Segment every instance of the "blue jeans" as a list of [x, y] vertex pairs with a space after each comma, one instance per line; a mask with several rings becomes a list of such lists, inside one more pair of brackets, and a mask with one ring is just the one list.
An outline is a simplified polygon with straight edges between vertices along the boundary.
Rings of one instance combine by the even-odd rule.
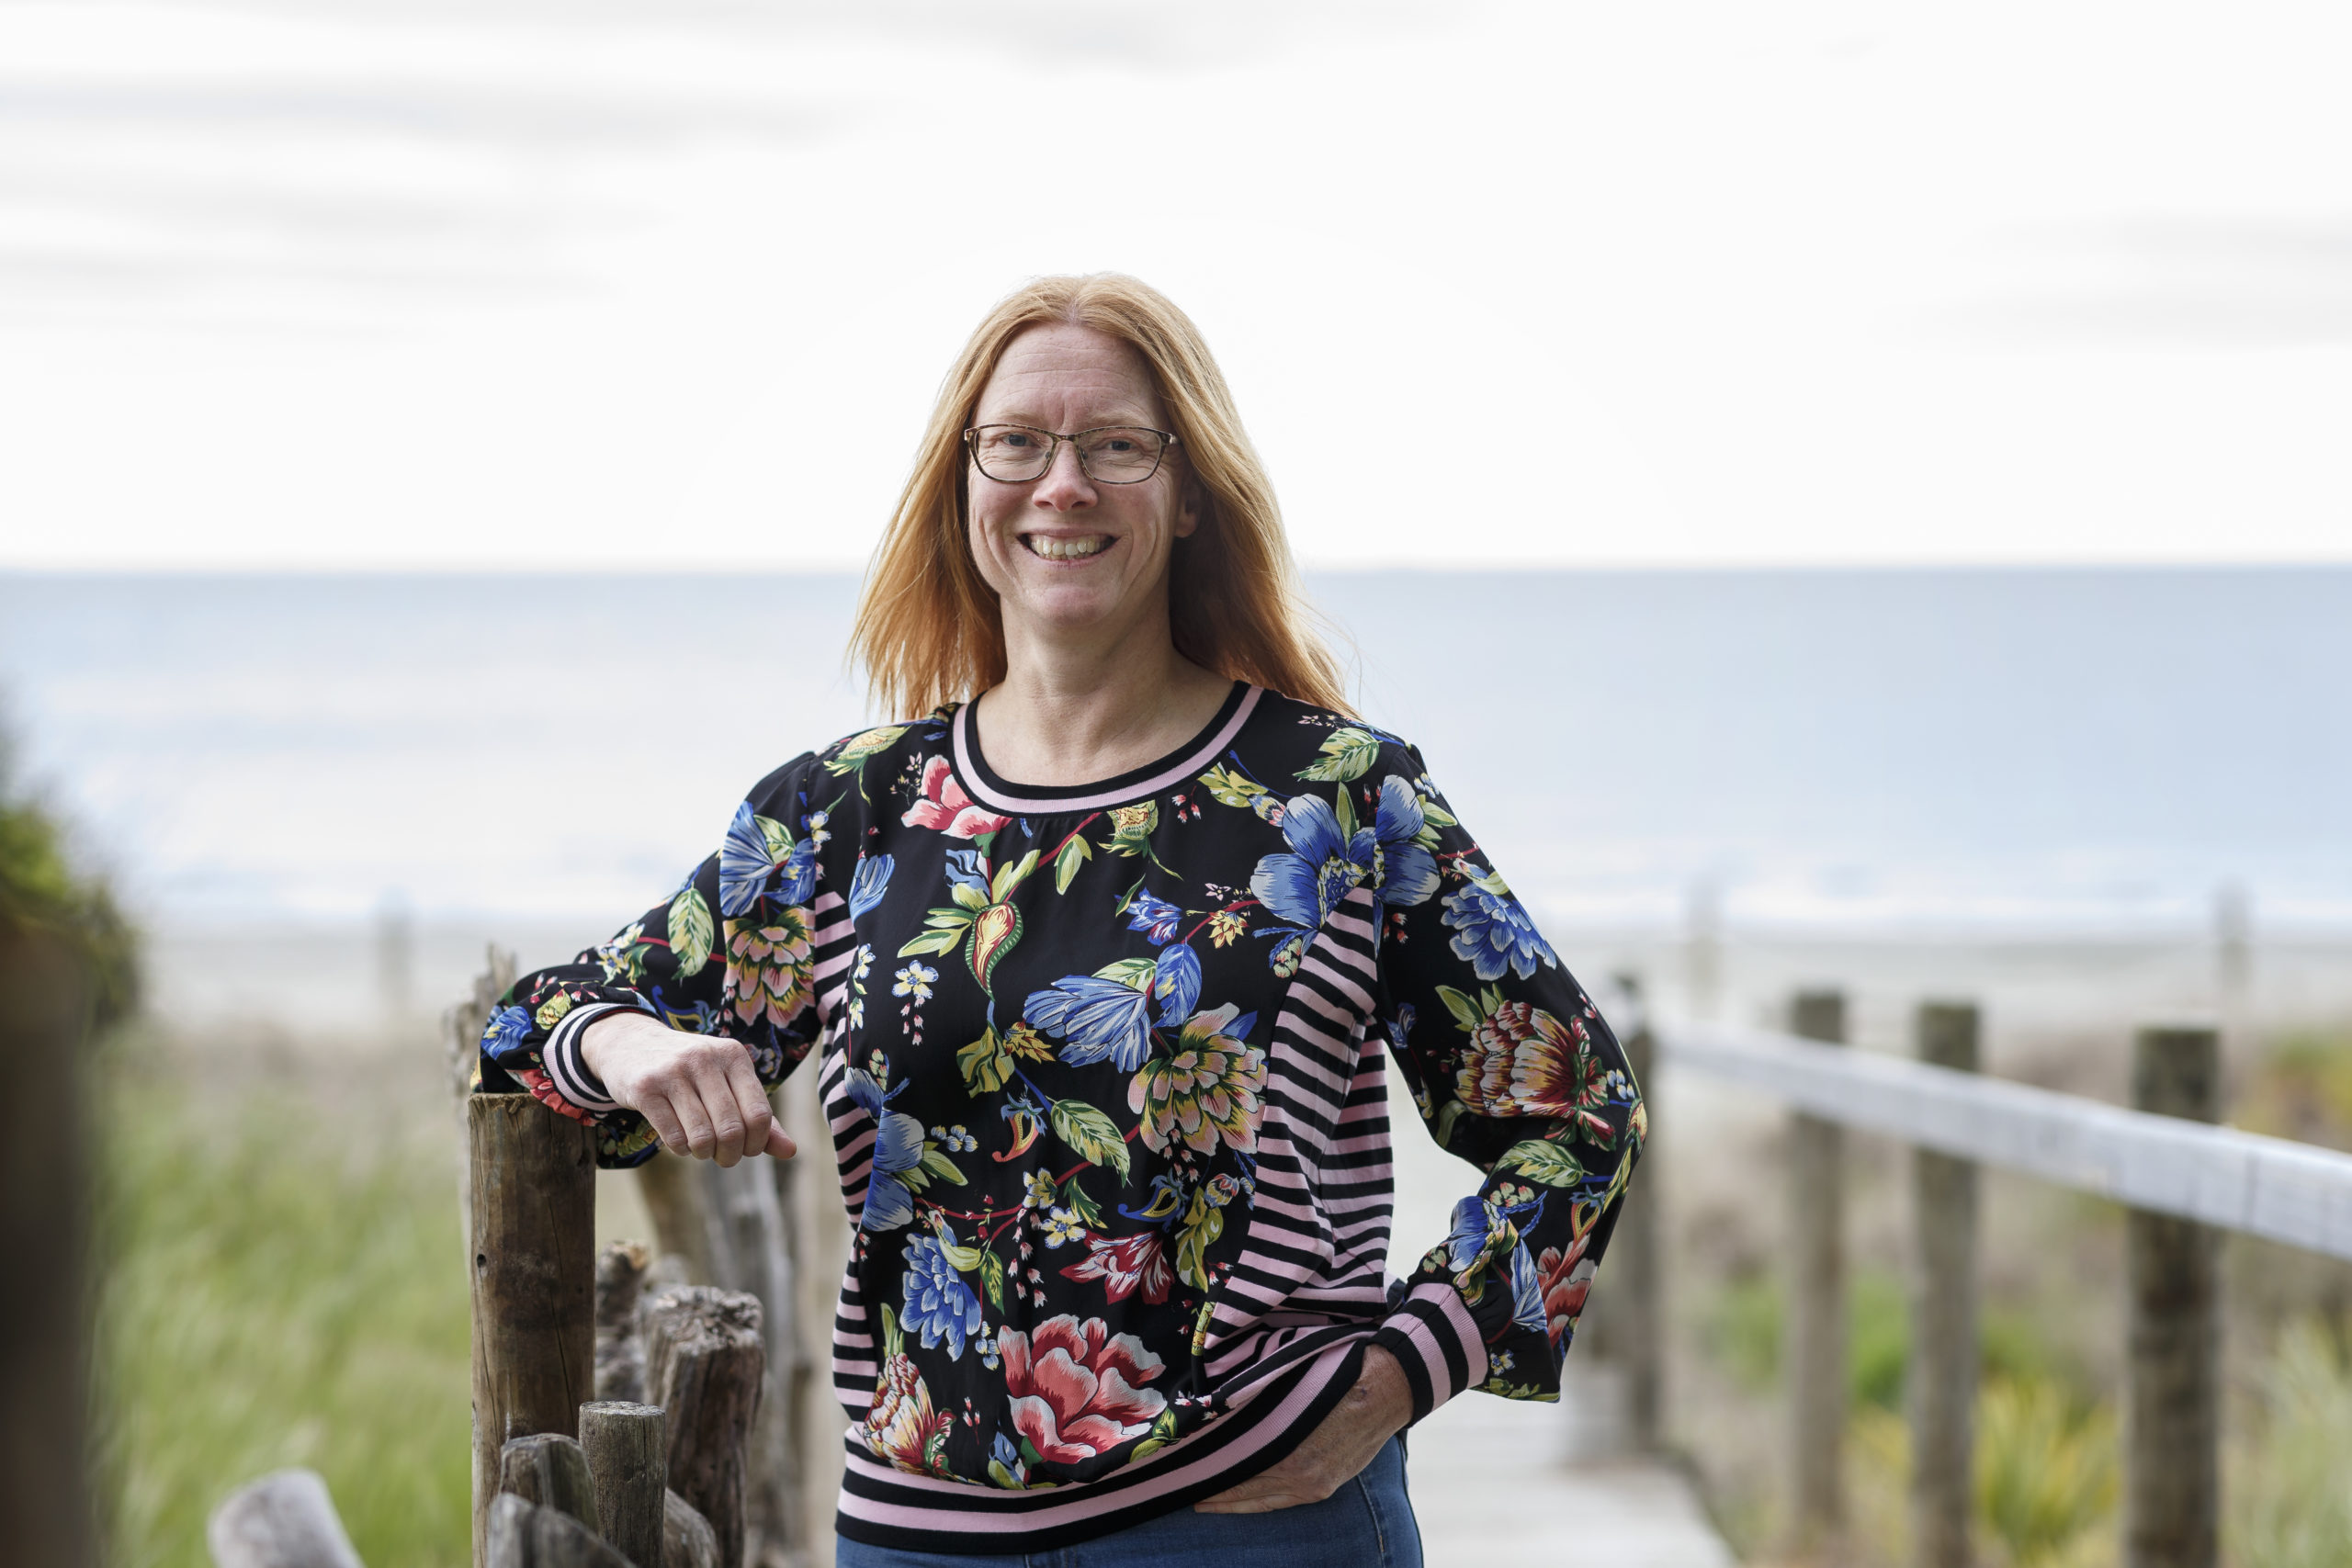
[[1361, 1473], [1322, 1502], [1253, 1515], [1201, 1514], [1186, 1507], [1074, 1546], [1019, 1555], [968, 1555], [905, 1551], [837, 1540], [836, 1568], [1421, 1568], [1420, 1540], [1407, 1490], [1402, 1444], [1393, 1438]]

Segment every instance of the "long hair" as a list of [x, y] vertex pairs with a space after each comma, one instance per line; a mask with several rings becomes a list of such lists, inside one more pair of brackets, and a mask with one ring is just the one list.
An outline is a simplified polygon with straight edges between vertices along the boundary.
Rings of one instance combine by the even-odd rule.
[[1170, 576], [1171, 635], [1180, 654], [1206, 669], [1322, 707], [1348, 714], [1340, 666], [1315, 628], [1269, 479], [1242, 427], [1227, 385], [1194, 324], [1169, 299], [1137, 279], [1114, 273], [1035, 278], [1000, 302], [976, 330], [944, 382], [909, 479], [865, 577], [851, 644], [885, 715], [916, 715], [1000, 683], [1008, 667], [998, 596], [978, 572], [968, 541], [967, 453], [962, 435], [1007, 344], [1031, 326], [1058, 322], [1080, 324], [1121, 340], [1140, 352], [1176, 436], [1198, 523], [1194, 533], [1173, 542]]

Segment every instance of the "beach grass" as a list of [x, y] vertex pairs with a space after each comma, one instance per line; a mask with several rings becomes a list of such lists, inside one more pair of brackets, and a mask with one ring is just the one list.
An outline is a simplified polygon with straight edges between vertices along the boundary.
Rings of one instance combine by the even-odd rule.
[[462, 1563], [469, 1554], [469, 1317], [455, 1183], [447, 1145], [322, 1106], [260, 1074], [232, 1089], [210, 1088], [156, 1052], [109, 1052], [93, 1090], [99, 1146], [95, 1442], [106, 1560], [110, 1568], [175, 1568], [209, 1562], [202, 1535], [209, 1511], [232, 1489], [273, 1469], [300, 1464], [322, 1472], [361, 1558], [372, 1568], [428, 1568]]

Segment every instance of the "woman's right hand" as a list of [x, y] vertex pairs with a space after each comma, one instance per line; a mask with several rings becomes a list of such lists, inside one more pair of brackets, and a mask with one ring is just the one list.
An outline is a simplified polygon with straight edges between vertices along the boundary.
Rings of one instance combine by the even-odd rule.
[[632, 1010], [611, 1013], [590, 1023], [581, 1038], [581, 1057], [616, 1101], [643, 1113], [668, 1151], [715, 1160], [729, 1168], [746, 1156], [765, 1153], [778, 1158], [793, 1157], [797, 1146], [776, 1122], [747, 1048], [736, 1040], [674, 1030], [643, 1013]]

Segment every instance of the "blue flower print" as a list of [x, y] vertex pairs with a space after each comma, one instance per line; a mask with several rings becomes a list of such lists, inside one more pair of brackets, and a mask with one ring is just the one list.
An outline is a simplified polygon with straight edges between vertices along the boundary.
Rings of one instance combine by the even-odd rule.
[[1534, 1263], [1526, 1246], [1521, 1243], [1514, 1247], [1510, 1268], [1513, 1295], [1513, 1326], [1532, 1333], [1546, 1333], [1548, 1323], [1544, 1292]]
[[500, 1009], [490, 1017], [481, 1040], [483, 1054], [502, 1065], [529, 1065], [526, 1050], [526, 1040], [532, 1027], [532, 1016], [529, 1010], [520, 1006], [508, 1006]]
[[951, 890], [961, 887], [977, 893], [982, 905], [989, 901], [989, 885], [984, 857], [978, 849], [950, 851], [946, 855], [945, 872]]
[[859, 1223], [861, 1230], [887, 1231], [908, 1224], [913, 1217], [911, 1194], [900, 1177], [920, 1163], [923, 1150], [923, 1128], [915, 1116], [887, 1111], [887, 1096], [874, 1076], [854, 1068], [846, 1075], [845, 1090], [851, 1100], [876, 1120], [876, 1128], [867, 1194]]
[[1182, 918], [1182, 909], [1147, 891], [1138, 891], [1128, 906], [1128, 930], [1145, 932], [1148, 940], [1157, 944], [1166, 942], [1174, 935]]
[[888, 854], [861, 855], [856, 864], [848, 900], [852, 919], [860, 919], [880, 904], [894, 867], [894, 858]]
[[1476, 879], [1444, 899], [1442, 922], [1455, 932], [1449, 944], [1456, 956], [1471, 964], [1478, 980], [1498, 981], [1508, 969], [1524, 980], [1540, 965], [1556, 965], [1556, 958], [1521, 905], [1500, 880], [1491, 875]]
[[1476, 1195], [1461, 1199], [1454, 1208], [1453, 1226], [1443, 1244], [1450, 1268], [1458, 1279], [1478, 1269], [1488, 1258], [1496, 1235], [1505, 1221], [1497, 1206]]
[[1049, 988], [1032, 993], [1024, 1002], [1023, 1017], [1032, 1027], [1064, 1040], [1059, 1059], [1071, 1066], [1082, 1066], [1108, 1059], [1125, 1071], [1139, 1069], [1149, 1051], [1153, 998], [1159, 999], [1158, 1021], [1164, 1027], [1179, 1027], [1191, 1014], [1198, 1000], [1202, 979], [1198, 956], [1188, 944], [1173, 944], [1161, 951], [1148, 986], [1140, 990], [1126, 981], [1097, 975], [1064, 976]]
[[1419, 796], [1408, 781], [1393, 773], [1385, 780], [1379, 797], [1374, 829], [1380, 853], [1377, 896], [1382, 904], [1394, 908], [1423, 903], [1441, 885], [1435, 856], [1417, 840], [1426, 822]]
[[1370, 875], [1377, 840], [1374, 828], [1360, 829], [1351, 839], [1342, 837], [1332, 806], [1317, 795], [1301, 795], [1285, 804], [1281, 827], [1292, 852], [1261, 857], [1249, 885], [1261, 904], [1290, 924], [1318, 930], [1343, 895]]
[[1163, 1028], [1181, 1028], [1195, 1010], [1203, 983], [1202, 968], [1196, 952], [1188, 944], [1175, 944], [1163, 949], [1157, 961], [1150, 994], [1161, 1000], [1157, 1021]]
[[944, 1337], [951, 1359], [960, 1359], [967, 1336], [977, 1336], [983, 1326], [982, 1309], [974, 1292], [965, 1284], [935, 1238], [926, 1235], [911, 1238], [905, 1248], [906, 1271], [903, 1277], [903, 1325], [909, 1331], [919, 1332], [923, 1348], [935, 1348]]
[[750, 802], [740, 805], [726, 835], [719, 856], [720, 907], [722, 914], [734, 919], [749, 913], [758, 899], [769, 891], [770, 877], [781, 875], [773, 895], [786, 906], [805, 904], [813, 893], [816, 880], [816, 841], [813, 836], [791, 843], [779, 859]]
[[1140, 1066], [1148, 1050], [1150, 995], [1119, 980], [1091, 975], [1066, 976], [1025, 998], [1023, 1021], [1043, 1032], [1064, 1038], [1060, 1057], [1071, 1066], [1084, 1065], [1110, 1058], [1128, 1071]]

